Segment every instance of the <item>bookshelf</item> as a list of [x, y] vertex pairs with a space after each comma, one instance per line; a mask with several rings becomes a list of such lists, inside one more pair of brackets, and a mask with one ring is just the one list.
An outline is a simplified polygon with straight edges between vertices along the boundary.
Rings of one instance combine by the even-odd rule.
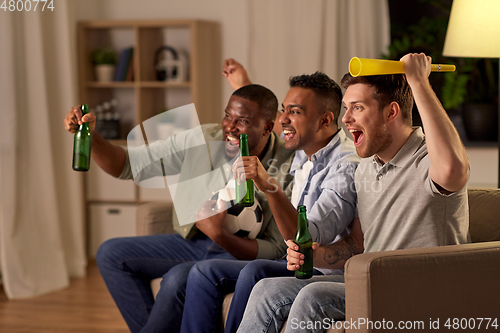
[[[121, 114], [121, 135], [119, 140], [125, 140], [128, 132], [136, 125], [164, 111], [191, 103], [195, 104], [201, 124], [220, 121], [221, 113], [221, 64], [219, 27], [218, 23], [196, 20], [103, 21], [86, 21], [78, 23], [78, 52], [80, 100], [90, 106], [97, 105], [116, 97], [119, 101], [116, 111]], [[115, 50], [118, 56], [125, 48], [134, 47], [133, 60], [134, 81], [96, 82], [90, 55], [93, 50], [102, 47], [110, 47]], [[188, 61], [187, 80], [183, 82], [157, 81], [155, 69], [155, 52], [161, 47], [166, 45], [170, 46], [182, 52]]]
[[[136, 126], [166, 110], [170, 110], [194, 102], [200, 124], [220, 122], [222, 116], [221, 89], [222, 81], [221, 77], [222, 65], [220, 31], [217, 23], [199, 20], [97, 20], [78, 22], [77, 29], [79, 80], [79, 93], [80, 103], [86, 103], [91, 108], [113, 99], [119, 101], [113, 110], [120, 114], [120, 138], [110, 140], [113, 144], [126, 146], [127, 134]], [[123, 220], [129, 219], [135, 208], [140, 203], [157, 200], [169, 200], [170, 196], [167, 189], [148, 189], [140, 187], [131, 182], [117, 180], [101, 171], [96, 164], [92, 163], [90, 171], [85, 176], [85, 195], [88, 215], [89, 256], [93, 257], [97, 245], [107, 238], [126, 235], [123, 231], [105, 227], [101, 228], [105, 234], [96, 233], [97, 226], [116, 223], [117, 215], [124, 214]], [[107, 47], [114, 49], [118, 58], [124, 49], [133, 47], [133, 81], [97, 82], [91, 58], [92, 50]], [[187, 77], [183, 82], [165, 81], [158, 81], [155, 68], [155, 55], [158, 49], [167, 45], [182, 53], [187, 61]], [[132, 221], [124, 222], [122, 227], [135, 225], [135, 213]], [[133, 229], [128, 233], [136, 233]]]

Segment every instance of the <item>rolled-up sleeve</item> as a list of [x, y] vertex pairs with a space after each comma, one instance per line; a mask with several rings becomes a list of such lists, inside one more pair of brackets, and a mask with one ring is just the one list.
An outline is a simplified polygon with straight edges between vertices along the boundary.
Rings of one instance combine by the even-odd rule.
[[184, 131], [166, 139], [152, 143], [148, 146], [144, 145], [136, 147], [122, 147], [126, 153], [126, 160], [122, 172], [118, 178], [123, 179], [133, 179], [137, 182], [148, 178], [161, 176], [178, 174], [181, 170], [184, 161], [186, 149], [192, 146], [200, 146], [204, 143], [203, 135], [200, 129], [196, 128], [190, 130]]

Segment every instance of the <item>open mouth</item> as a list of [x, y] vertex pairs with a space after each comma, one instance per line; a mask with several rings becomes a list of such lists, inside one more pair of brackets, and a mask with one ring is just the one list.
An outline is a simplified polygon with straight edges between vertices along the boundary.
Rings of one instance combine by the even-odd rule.
[[226, 137], [227, 145], [230, 147], [239, 147], [239, 138], [240, 137], [236, 136], [230, 134], [227, 134]]
[[355, 146], [359, 146], [361, 143], [363, 139], [364, 135], [363, 131], [351, 129], [349, 130], [353, 137]]
[[228, 134], [226, 134], [225, 142], [226, 140], [225, 149], [227, 155], [228, 153], [228, 156], [233, 157], [239, 152], [239, 137], [234, 135]]
[[293, 139], [296, 134], [296, 131], [291, 129], [283, 129], [284, 138], [285, 140], [289, 140]]

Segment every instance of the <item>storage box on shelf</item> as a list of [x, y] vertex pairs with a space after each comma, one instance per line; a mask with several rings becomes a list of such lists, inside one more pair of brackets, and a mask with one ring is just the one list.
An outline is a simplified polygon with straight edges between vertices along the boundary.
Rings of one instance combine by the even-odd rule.
[[136, 205], [124, 204], [100, 203], [90, 204], [90, 226], [89, 230], [90, 232], [89, 257], [94, 258], [100, 245], [108, 239], [116, 237], [128, 237], [136, 235]]
[[[220, 53], [220, 35], [218, 23], [196, 20], [130, 20], [114, 21], [100, 20], [78, 22], [78, 33], [79, 94], [81, 103], [86, 103], [92, 108], [113, 100], [118, 102], [112, 111], [118, 114], [119, 122], [119, 139], [109, 140], [115, 144], [126, 146], [128, 133], [138, 125], [166, 110], [170, 110], [194, 102], [199, 119], [188, 119], [189, 124], [196, 124], [198, 120], [200, 124], [219, 122], [222, 116], [221, 91], [221, 79], [222, 61]], [[170, 200], [169, 189], [140, 188], [131, 182], [116, 180], [99, 170], [94, 162], [89, 173], [85, 178], [86, 186], [86, 202], [89, 213], [89, 254], [92, 258], [95, 254], [95, 236], [101, 242], [108, 238], [121, 235], [120, 227], [131, 229], [124, 224], [120, 226], [113, 221], [117, 215], [96, 213], [97, 208], [105, 204], [134, 206], [144, 202], [159, 200]], [[131, 59], [128, 67], [122, 64], [121, 70], [129, 71], [113, 78], [121, 77], [122, 81], [97, 82], [91, 57], [92, 50], [107, 47], [114, 49], [119, 59], [123, 51], [133, 47]], [[162, 60], [159, 50], [166, 46], [173, 48], [178, 54], [178, 58], [187, 65], [183, 69], [184, 76], [172, 80], [159, 81], [156, 64]], [[114, 225], [111, 229], [107, 228], [104, 237], [94, 234], [97, 224]], [[115, 70], [120, 70], [120, 58]]]

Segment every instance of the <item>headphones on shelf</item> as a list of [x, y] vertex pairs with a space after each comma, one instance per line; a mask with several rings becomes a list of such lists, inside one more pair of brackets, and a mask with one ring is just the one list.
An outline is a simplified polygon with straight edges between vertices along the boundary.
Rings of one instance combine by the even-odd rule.
[[[180, 74], [182, 64], [181, 64], [178, 53], [175, 49], [169, 46], [161, 46], [155, 53], [155, 63], [156, 77], [158, 81], [177, 81], [181, 79]], [[170, 54], [173, 59], [169, 59], [169, 54]]]

